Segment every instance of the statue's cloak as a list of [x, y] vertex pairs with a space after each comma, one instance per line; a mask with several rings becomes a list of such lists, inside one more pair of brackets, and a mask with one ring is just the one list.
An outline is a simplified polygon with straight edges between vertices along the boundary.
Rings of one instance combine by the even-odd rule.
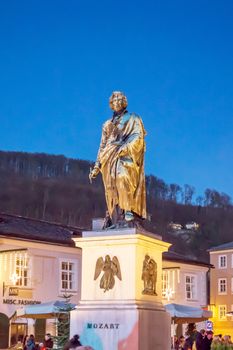
[[102, 175], [105, 189], [105, 193], [107, 205], [110, 216], [112, 216], [114, 209], [117, 205], [122, 209], [126, 211], [132, 211], [141, 217], [146, 218], [146, 195], [145, 186], [144, 163], [145, 142], [144, 137], [146, 133], [141, 119], [138, 115], [128, 112], [120, 116], [112, 119], [105, 122], [102, 129], [102, 137], [97, 159]]

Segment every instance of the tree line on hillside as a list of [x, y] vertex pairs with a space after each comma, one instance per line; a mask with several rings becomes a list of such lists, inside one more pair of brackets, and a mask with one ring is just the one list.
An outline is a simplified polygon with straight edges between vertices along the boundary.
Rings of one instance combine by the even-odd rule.
[[[0, 151], [0, 170], [18, 175], [35, 179], [45, 178], [49, 179], [54, 178], [72, 178], [78, 182], [86, 185], [89, 181], [88, 176], [89, 170], [93, 163], [85, 160], [67, 158], [61, 155], [57, 156], [44, 154], [35, 154], [20, 152], [6, 152]], [[177, 184], [167, 184], [162, 180], [153, 175], [150, 175], [146, 177], [147, 196], [153, 196], [156, 200], [171, 201], [187, 205], [194, 204], [215, 207], [226, 207], [231, 205], [231, 200], [230, 196], [224, 193], [220, 193], [214, 189], [207, 188], [202, 196], [198, 196], [194, 201], [194, 196], [196, 192], [195, 187], [187, 184], [182, 187]]]
[[[63, 156], [59, 156], [43, 154], [34, 154], [18, 152], [2, 152], [0, 154], [0, 211], [48, 221], [81, 227], [90, 228], [92, 217], [104, 217], [106, 208], [102, 180], [100, 175], [93, 185], [89, 183], [88, 174], [93, 163], [89, 161], [76, 159], [69, 159]], [[149, 174], [146, 178], [147, 200], [147, 210], [150, 215], [152, 223], [164, 238], [172, 242], [177, 251], [191, 253], [198, 248], [198, 255], [206, 257], [205, 249], [211, 246], [232, 240], [233, 234], [233, 209], [230, 196], [212, 189], [207, 189], [201, 197], [194, 198], [195, 188], [187, 184], [182, 187], [176, 184], [166, 184], [163, 180]], [[187, 244], [181, 240], [174, 239], [167, 228], [170, 221], [184, 224], [191, 220], [200, 223], [200, 228]]]
[[231, 197], [225, 193], [220, 193], [216, 190], [207, 188], [202, 196], [199, 195], [194, 201], [194, 196], [196, 192], [195, 187], [190, 185], [186, 184], [182, 187], [174, 183], [170, 184], [166, 184], [163, 180], [158, 178], [153, 175], [146, 176], [146, 181], [147, 195], [153, 197], [157, 200], [167, 201], [171, 201], [182, 204], [189, 205], [194, 204], [202, 206], [207, 206], [219, 208], [224, 208], [232, 205]]

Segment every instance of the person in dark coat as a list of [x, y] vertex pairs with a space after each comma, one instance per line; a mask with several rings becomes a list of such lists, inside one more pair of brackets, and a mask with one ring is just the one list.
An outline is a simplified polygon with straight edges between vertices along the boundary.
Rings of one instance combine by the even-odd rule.
[[201, 329], [200, 332], [197, 332], [196, 341], [196, 348], [197, 350], [201, 350], [203, 349], [202, 345], [203, 347], [203, 341], [206, 333], [204, 329]]
[[186, 339], [184, 345], [184, 350], [192, 350], [193, 340], [194, 339], [190, 336], [187, 338]]
[[211, 349], [211, 345], [213, 337], [213, 333], [212, 331], [208, 331], [207, 330], [206, 335], [203, 340], [202, 350], [209, 350]]
[[80, 341], [79, 340], [79, 334], [78, 336], [77, 334], [73, 336], [65, 345], [63, 349], [64, 350], [75, 349], [77, 347], [82, 345]]
[[49, 349], [52, 349], [53, 347], [53, 341], [51, 337], [51, 335], [52, 334], [48, 333], [45, 335], [45, 339], [43, 343], [45, 348], [47, 349], [45, 350]]
[[26, 350], [26, 345], [28, 338], [29, 340], [29, 335], [25, 335], [23, 341], [23, 346], [22, 344], [23, 350]]

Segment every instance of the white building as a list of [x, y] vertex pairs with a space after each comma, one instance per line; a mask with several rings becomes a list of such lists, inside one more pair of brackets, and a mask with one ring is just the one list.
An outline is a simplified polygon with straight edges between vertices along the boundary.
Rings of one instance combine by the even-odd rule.
[[[208, 278], [211, 265], [205, 262], [198, 261], [172, 251], [163, 253], [162, 289], [162, 300], [164, 304], [175, 303], [189, 306], [207, 308], [208, 304]], [[177, 335], [184, 335], [184, 332], [186, 325], [177, 329]], [[196, 325], [198, 329], [204, 328], [204, 324], [201, 323]]]
[[62, 226], [41, 221], [24, 218], [11, 215], [0, 214], [0, 323], [0, 348], [5, 348], [15, 343], [19, 338], [26, 334], [34, 334], [38, 341], [42, 340], [46, 332], [51, 331], [53, 334], [54, 320], [43, 320], [17, 319], [13, 317], [16, 311], [20, 306], [56, 300], [66, 292], [73, 295], [71, 301], [76, 303], [80, 300], [81, 262], [81, 250], [76, 248], [72, 239], [73, 235], [80, 235], [80, 231], [75, 228]]

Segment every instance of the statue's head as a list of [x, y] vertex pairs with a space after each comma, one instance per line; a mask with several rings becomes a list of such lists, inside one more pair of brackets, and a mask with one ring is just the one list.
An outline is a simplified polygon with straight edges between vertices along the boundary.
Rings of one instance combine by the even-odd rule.
[[114, 91], [110, 97], [109, 101], [110, 107], [110, 108], [116, 112], [117, 112], [123, 109], [124, 108], [126, 108], [128, 104], [126, 96], [123, 93], [123, 92], [118, 91]]
[[105, 263], [108, 262], [112, 261], [111, 260], [110, 256], [108, 255], [106, 255], [105, 258]]

